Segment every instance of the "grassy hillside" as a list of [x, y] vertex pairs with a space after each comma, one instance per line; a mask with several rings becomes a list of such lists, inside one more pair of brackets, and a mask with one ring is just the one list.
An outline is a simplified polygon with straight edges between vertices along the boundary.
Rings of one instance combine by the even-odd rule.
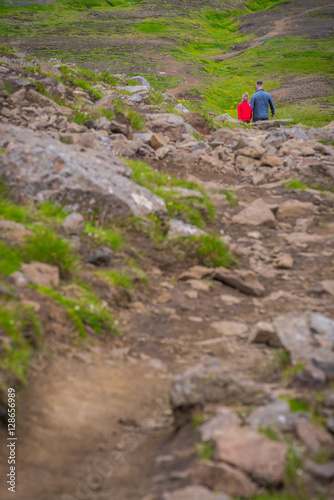
[[[236, 117], [236, 107], [244, 91], [253, 92], [255, 81], [260, 78], [265, 81], [267, 89], [271, 90], [278, 106], [277, 118], [291, 117], [306, 124], [324, 124], [334, 118], [333, 85], [333, 41], [331, 31], [334, 9], [329, 0], [320, 0], [315, 7], [313, 1], [253, 0], [169, 0], [163, 3], [158, 0], [59, 0], [48, 4], [34, 2], [29, 5], [6, 2], [0, 8], [0, 41], [41, 56], [73, 61], [92, 69], [114, 73], [141, 74], [160, 90], [176, 89], [175, 93], [193, 110], [224, 112]], [[190, 85], [181, 87], [178, 93], [178, 85], [186, 80]]]

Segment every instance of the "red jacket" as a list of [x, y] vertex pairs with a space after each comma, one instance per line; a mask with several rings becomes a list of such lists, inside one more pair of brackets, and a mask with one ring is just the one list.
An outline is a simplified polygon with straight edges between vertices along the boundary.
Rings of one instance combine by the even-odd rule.
[[244, 101], [238, 105], [238, 119], [242, 121], [249, 122], [251, 121], [252, 115], [252, 109], [248, 102], [246, 101]]

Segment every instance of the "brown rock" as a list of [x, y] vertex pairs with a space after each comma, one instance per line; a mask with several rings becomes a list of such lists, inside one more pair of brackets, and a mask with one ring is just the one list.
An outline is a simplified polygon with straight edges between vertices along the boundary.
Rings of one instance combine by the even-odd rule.
[[262, 147], [255, 144], [251, 146], [247, 146], [237, 150], [235, 153], [236, 158], [239, 155], [250, 157], [256, 159], [260, 159], [263, 154], [265, 153], [265, 149]]
[[41, 62], [40, 65], [41, 72], [43, 73], [57, 77], [61, 77], [62, 75], [60, 70], [49, 64], [45, 62]]
[[283, 158], [276, 156], [268, 155], [264, 155], [261, 160], [262, 165], [272, 167], [279, 167], [283, 166]]
[[24, 243], [27, 237], [31, 236], [32, 232], [23, 225], [19, 223], [12, 221], [0, 219], [0, 237], [12, 244], [19, 244], [19, 245]]
[[261, 283], [258, 280], [256, 276], [252, 271], [246, 270], [229, 270], [221, 267], [214, 269], [213, 275], [214, 279], [222, 282], [232, 287], [237, 289], [246, 294], [250, 295], [259, 296], [263, 296], [265, 293], [265, 289]]
[[316, 208], [313, 203], [307, 202], [301, 202], [297, 200], [292, 199], [282, 203], [279, 208], [277, 214], [277, 218], [281, 220], [291, 218], [299, 218], [308, 216], [313, 214], [316, 212]]
[[207, 487], [215, 491], [223, 491], [232, 496], [238, 498], [247, 498], [255, 496], [259, 490], [258, 486], [244, 473], [230, 465], [205, 461], [198, 464], [192, 471], [193, 480], [195, 484], [202, 485]]
[[258, 482], [269, 486], [276, 485], [284, 481], [286, 461], [285, 463], [286, 448], [283, 444], [272, 441], [262, 434], [246, 428], [234, 427], [230, 427], [227, 429], [223, 429], [214, 435], [214, 440], [216, 448], [215, 459], [225, 461], [239, 468], [248, 473]]
[[156, 150], [157, 150], [162, 147], [167, 147], [167, 142], [164, 137], [163, 134], [159, 133], [154, 133], [151, 138], [150, 140], [150, 144], [153, 149]]
[[277, 255], [279, 256], [275, 259], [274, 265], [276, 268], [289, 269], [291, 269], [293, 266], [294, 261], [291, 255], [289, 254], [284, 253], [284, 254]]
[[172, 301], [173, 297], [172, 296], [169, 292], [164, 292], [156, 299], [156, 303], [160, 304], [164, 304], [169, 302]]
[[201, 486], [188, 486], [188, 487], [170, 492], [164, 493], [161, 500], [229, 500], [229, 497], [223, 493], [219, 493], [217, 494], [213, 493], [208, 489]]
[[211, 327], [212, 327], [219, 333], [225, 337], [244, 338], [247, 336], [248, 330], [248, 326], [244, 323], [233, 321], [219, 321], [211, 323]]
[[237, 169], [242, 170], [246, 170], [250, 168], [256, 168], [260, 166], [260, 161], [248, 156], [238, 155], [235, 159], [235, 164]]
[[296, 428], [296, 433], [299, 438], [312, 453], [317, 453], [321, 451], [322, 447], [329, 447], [333, 450], [334, 443], [334, 439], [328, 431], [322, 427], [314, 424], [310, 422], [303, 422], [305, 421], [297, 423]]
[[264, 225], [268, 227], [275, 227], [275, 217], [268, 204], [261, 198], [257, 198], [256, 200], [252, 202], [249, 206], [244, 209], [232, 218], [232, 222], [240, 224], [250, 225], [255, 226]]
[[199, 266], [194, 266], [190, 268], [179, 276], [179, 280], [199, 280], [205, 278], [211, 277], [214, 271], [213, 269], [198, 265]]
[[281, 347], [282, 345], [278, 337], [275, 329], [271, 323], [265, 322], [258, 322], [254, 327], [250, 335], [249, 340], [250, 343], [262, 343], [267, 344], [273, 347]]
[[85, 224], [85, 222], [83, 216], [79, 213], [77, 213], [73, 212], [66, 217], [61, 226], [63, 230], [68, 236], [75, 235], [81, 236], [84, 230]]
[[12, 94], [9, 99], [15, 105], [16, 105], [22, 102], [25, 98], [26, 94], [26, 89], [24, 88], [22, 88]]
[[56, 266], [52, 266], [44, 263], [38, 262], [32, 262], [28, 264], [22, 263], [21, 267], [21, 271], [26, 275], [27, 275], [32, 283], [39, 286], [50, 287], [57, 287], [59, 283], [59, 270]]
[[72, 114], [73, 112], [70, 108], [63, 106], [61, 106], [56, 103], [52, 100], [45, 96], [32, 89], [29, 89], [26, 95], [26, 96], [29, 101], [34, 102], [38, 104], [42, 107], [52, 106], [52, 107], [56, 109], [58, 113], [62, 114], [67, 116]]

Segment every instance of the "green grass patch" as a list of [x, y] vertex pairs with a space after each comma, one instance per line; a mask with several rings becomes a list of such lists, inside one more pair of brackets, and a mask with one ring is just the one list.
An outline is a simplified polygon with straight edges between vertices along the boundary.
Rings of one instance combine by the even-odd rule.
[[304, 190], [308, 189], [308, 186], [305, 185], [301, 182], [296, 179], [292, 179], [292, 180], [284, 184], [284, 188], [285, 187], [289, 189], [295, 189]]
[[112, 249], [117, 250], [121, 249], [124, 245], [125, 242], [123, 237], [119, 230], [115, 229], [116, 228], [111, 229], [106, 227], [97, 227], [91, 223], [85, 223], [85, 229], [84, 234], [95, 241], [94, 242], [100, 245], [105, 244], [111, 247]]
[[231, 267], [237, 263], [237, 261], [230, 251], [225, 243], [218, 237], [214, 235], [200, 235], [187, 238], [176, 238], [167, 244], [172, 248], [182, 250], [188, 257], [196, 259], [197, 263], [209, 267], [223, 267], [227, 268]]
[[107, 279], [112, 285], [130, 290], [134, 287], [134, 277], [128, 274], [123, 271], [114, 270], [109, 272], [107, 271], [99, 271], [96, 273]]
[[5, 303], [0, 301], [0, 325], [4, 332], [11, 340], [10, 346], [5, 346], [0, 360], [0, 368], [9, 374], [13, 372], [22, 384], [26, 385], [29, 365], [33, 352], [33, 348], [40, 345], [42, 334], [42, 329], [39, 320], [34, 311], [31, 307], [23, 306], [18, 302], [12, 302]]
[[228, 203], [231, 207], [235, 207], [239, 205], [239, 202], [235, 194], [231, 190], [225, 189], [218, 189], [220, 190], [216, 190], [215, 193], [220, 194], [224, 194], [226, 197]]
[[134, 130], [139, 131], [143, 129], [145, 125], [145, 120], [142, 114], [136, 111], [122, 101], [118, 99], [113, 102], [115, 109], [116, 114], [122, 113], [128, 120], [131, 126]]
[[[137, 183], [145, 187], [157, 195], [164, 199], [168, 212], [171, 217], [181, 218], [199, 227], [204, 227], [215, 220], [216, 213], [210, 199], [203, 188], [195, 183], [183, 180], [167, 174], [156, 171], [148, 165], [142, 162], [127, 160], [126, 162], [132, 171], [132, 179]], [[194, 190], [201, 193], [201, 197], [196, 196], [186, 197], [182, 197], [179, 191], [172, 189], [178, 187]]]
[[68, 242], [60, 237], [51, 230], [42, 225], [33, 226], [33, 235], [27, 239], [25, 244], [22, 249], [22, 259], [26, 262], [37, 261], [56, 266], [59, 268], [62, 277], [69, 277], [73, 272], [77, 260]]
[[198, 457], [203, 460], [213, 460], [214, 456], [214, 445], [211, 443], [206, 443], [202, 442], [197, 444], [195, 449]]
[[65, 308], [70, 319], [71, 319], [77, 334], [84, 338], [88, 338], [87, 326], [91, 329], [93, 333], [97, 334], [110, 333], [118, 333], [108, 306], [100, 301], [94, 292], [85, 288], [77, 286], [75, 290], [76, 297], [72, 298], [66, 297], [66, 291], [62, 294], [58, 293], [51, 289], [43, 287], [35, 287], [39, 290], [50, 297], [58, 304]]
[[260, 429], [260, 432], [266, 436], [268, 438], [273, 441], [280, 441], [280, 436], [278, 431], [272, 427], [265, 427]]
[[1, 254], [0, 263], [0, 275], [5, 276], [9, 275], [18, 270], [21, 266], [22, 258], [20, 250], [16, 248], [12, 248], [7, 245], [2, 241], [0, 239], [0, 256]]

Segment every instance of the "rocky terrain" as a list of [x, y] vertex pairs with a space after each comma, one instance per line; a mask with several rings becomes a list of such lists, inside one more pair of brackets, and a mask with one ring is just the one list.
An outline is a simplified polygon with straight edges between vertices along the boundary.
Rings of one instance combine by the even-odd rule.
[[[80, 68], [51, 60], [47, 63], [12, 51], [2, 52], [0, 60], [0, 255], [0, 325], [2, 421], [6, 423], [6, 387], [19, 389], [17, 420], [18, 450], [17, 499], [171, 500], [220, 500], [248, 498], [285, 500], [334, 498], [334, 260], [334, 122], [321, 128], [294, 126], [284, 119], [245, 126], [223, 115], [207, 118], [189, 111], [171, 95], [158, 93], [144, 77], [103, 76], [88, 90], [72, 83], [71, 76], [86, 79]], [[2, 470], [6, 473], [6, 450], [1, 448]], [[2, 484], [1, 498], [11, 498]], [[6, 438], [6, 427], [1, 428], [1, 438]]]

